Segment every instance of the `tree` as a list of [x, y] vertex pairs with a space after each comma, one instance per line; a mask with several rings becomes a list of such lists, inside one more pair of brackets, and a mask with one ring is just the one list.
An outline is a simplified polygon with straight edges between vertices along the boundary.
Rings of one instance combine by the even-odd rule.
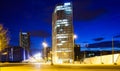
[[9, 42], [9, 38], [7, 32], [9, 32], [5, 29], [4, 29], [2, 24], [0, 24], [0, 51], [1, 51], [8, 46]]

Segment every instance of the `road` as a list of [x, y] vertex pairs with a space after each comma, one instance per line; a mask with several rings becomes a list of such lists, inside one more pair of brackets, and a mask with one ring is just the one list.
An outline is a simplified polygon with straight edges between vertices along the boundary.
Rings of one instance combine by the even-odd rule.
[[7, 63], [5, 64], [1, 64], [0, 67], [0, 71], [120, 71], [120, 65], [66, 65], [68, 64], [61, 65], [57, 65], [43, 64], [37, 63], [31, 64], [33, 63], [29, 64], [17, 63], [13, 63], [9, 64], [11, 63]]

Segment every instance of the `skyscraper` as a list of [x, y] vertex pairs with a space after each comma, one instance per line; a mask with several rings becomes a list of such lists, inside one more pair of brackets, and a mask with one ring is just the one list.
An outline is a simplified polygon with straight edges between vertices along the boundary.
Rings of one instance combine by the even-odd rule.
[[65, 3], [56, 5], [55, 9], [53, 13], [52, 22], [52, 50], [53, 56], [52, 54], [53, 62], [56, 63], [72, 63], [74, 60], [74, 45], [73, 30], [73, 18], [72, 20], [73, 16], [72, 5], [69, 1], [68, 3]]
[[25, 52], [24, 57], [25, 59], [29, 57], [30, 47], [30, 33], [22, 32], [20, 32], [20, 46], [24, 48], [27, 52]]

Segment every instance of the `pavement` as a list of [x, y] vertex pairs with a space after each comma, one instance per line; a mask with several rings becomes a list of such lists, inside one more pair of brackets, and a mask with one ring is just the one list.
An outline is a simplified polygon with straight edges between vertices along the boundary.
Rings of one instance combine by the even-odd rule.
[[56, 64], [54, 65], [42, 63], [1, 63], [0, 66], [0, 71], [120, 71], [120, 65], [101, 65], [87, 64]]

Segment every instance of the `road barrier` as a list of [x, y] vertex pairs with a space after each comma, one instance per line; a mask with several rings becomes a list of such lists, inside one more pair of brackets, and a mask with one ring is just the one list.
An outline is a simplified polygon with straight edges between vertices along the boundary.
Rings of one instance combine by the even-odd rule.
[[[114, 54], [114, 55], [103, 55], [103, 56], [96, 56], [97, 57], [85, 58], [83, 62], [84, 64], [113, 64], [116, 63], [116, 64], [120, 64], [120, 54]], [[113, 60], [113, 56], [114, 56], [114, 60]], [[114, 61], [114, 62], [113, 62]]]

